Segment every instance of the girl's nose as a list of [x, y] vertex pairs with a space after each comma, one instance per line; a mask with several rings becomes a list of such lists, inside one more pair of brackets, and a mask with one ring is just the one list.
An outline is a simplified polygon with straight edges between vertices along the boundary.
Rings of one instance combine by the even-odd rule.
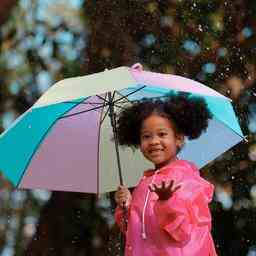
[[158, 140], [157, 136], [152, 136], [151, 141], [150, 139], [150, 144], [154, 144], [152, 145], [157, 144], [159, 143], [159, 138]]

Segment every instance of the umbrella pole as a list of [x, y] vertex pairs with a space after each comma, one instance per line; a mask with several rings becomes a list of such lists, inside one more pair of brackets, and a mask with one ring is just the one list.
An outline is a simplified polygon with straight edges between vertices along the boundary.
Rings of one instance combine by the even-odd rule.
[[111, 121], [111, 125], [113, 130], [114, 140], [116, 153], [117, 159], [118, 169], [120, 185], [124, 185], [123, 180], [121, 169], [120, 153], [119, 152], [117, 136], [116, 119], [116, 115], [114, 111], [114, 105], [113, 100], [111, 94], [111, 92], [108, 93], [109, 103], [109, 116]]
[[[124, 185], [123, 180], [121, 169], [121, 165], [119, 149], [118, 144], [117, 134], [116, 121], [116, 115], [114, 111], [114, 106], [113, 99], [111, 93], [112, 92], [108, 92], [109, 116], [111, 121], [111, 125], [113, 130], [114, 140], [116, 153], [117, 159], [118, 168], [119, 178], [120, 185]], [[127, 215], [127, 210], [124, 202], [123, 209], [123, 221], [125, 232], [127, 229], [128, 220]], [[124, 255], [125, 243], [125, 235], [124, 237], [121, 233], [120, 244], [120, 256]]]

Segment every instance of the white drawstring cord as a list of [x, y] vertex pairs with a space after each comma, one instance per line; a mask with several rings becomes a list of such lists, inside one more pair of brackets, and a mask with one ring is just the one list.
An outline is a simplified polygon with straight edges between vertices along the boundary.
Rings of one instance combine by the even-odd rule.
[[143, 209], [142, 218], [142, 238], [145, 239], [147, 238], [145, 230], [145, 211], [148, 199], [149, 193], [151, 191], [147, 190], [146, 200], [145, 201]]
[[[147, 193], [143, 209], [142, 216], [142, 238], [144, 239], [148, 238], [147, 237], [145, 229], [145, 212], [149, 196], [150, 191], [148, 187], [147, 192]], [[160, 171], [155, 171], [154, 175], [153, 176], [152, 180], [150, 184], [150, 187], [154, 182], [156, 174]]]

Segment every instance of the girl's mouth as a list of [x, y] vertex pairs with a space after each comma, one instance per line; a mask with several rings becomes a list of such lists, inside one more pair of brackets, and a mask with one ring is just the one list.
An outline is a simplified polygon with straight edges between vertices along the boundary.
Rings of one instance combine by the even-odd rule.
[[151, 149], [153, 150], [149, 150], [150, 155], [151, 154], [155, 154], [159, 153], [163, 151], [162, 149]]

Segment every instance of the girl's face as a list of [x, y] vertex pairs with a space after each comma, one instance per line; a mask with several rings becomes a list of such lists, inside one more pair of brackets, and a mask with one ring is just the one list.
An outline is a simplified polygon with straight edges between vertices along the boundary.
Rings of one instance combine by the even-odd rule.
[[176, 133], [172, 124], [167, 118], [154, 114], [144, 120], [140, 134], [140, 149], [144, 156], [150, 161], [154, 163], [156, 168], [160, 168], [166, 165], [175, 160], [178, 148], [181, 147], [184, 141], [184, 136]]

